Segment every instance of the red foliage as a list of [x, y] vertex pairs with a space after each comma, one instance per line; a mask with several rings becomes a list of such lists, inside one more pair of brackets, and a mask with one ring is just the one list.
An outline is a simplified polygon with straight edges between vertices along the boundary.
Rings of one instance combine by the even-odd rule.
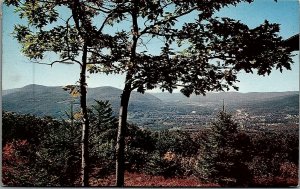
[[[191, 177], [187, 178], [171, 178], [165, 179], [164, 177], [160, 176], [154, 176], [138, 173], [132, 173], [126, 172], [125, 175], [125, 186], [142, 186], [146, 187], [153, 186], [159, 187], [158, 186], [180, 187], [218, 187], [219, 185], [208, 183], [210, 184], [205, 184], [200, 182], [195, 178]], [[105, 179], [93, 180], [91, 178], [91, 183], [90, 181], [91, 186], [114, 186], [115, 184], [115, 178], [113, 174]]]
[[255, 177], [253, 181], [254, 181], [253, 186], [267, 186], [284, 187], [288, 187], [297, 186], [299, 181], [298, 174], [298, 167], [294, 163], [288, 162], [282, 162], [280, 166], [280, 172], [278, 176], [260, 177]]
[[16, 141], [13, 142], [9, 143], [8, 143], [4, 146], [2, 150], [3, 158], [3, 162], [8, 161], [14, 161], [16, 163], [24, 163], [25, 159], [18, 157], [17, 152], [18, 151], [26, 150], [27, 149], [29, 144], [27, 140], [20, 140]]
[[2, 152], [2, 172], [3, 178], [2, 176], [2, 181], [4, 185], [13, 185], [15, 184], [14, 177], [18, 177], [24, 174], [24, 169], [23, 171], [21, 167], [28, 162], [28, 159], [17, 153], [24, 151], [27, 151], [28, 149], [29, 144], [27, 140], [19, 140], [9, 143], [8, 143], [3, 147]]
[[254, 184], [253, 182], [252, 186], [257, 187], [291, 187], [298, 186], [298, 182], [299, 182], [298, 178], [288, 178], [280, 177], [276, 176], [278, 177], [258, 177], [254, 178]]
[[280, 165], [280, 174], [281, 174], [280, 176], [284, 178], [298, 178], [298, 168], [294, 163], [290, 162], [285, 162]]

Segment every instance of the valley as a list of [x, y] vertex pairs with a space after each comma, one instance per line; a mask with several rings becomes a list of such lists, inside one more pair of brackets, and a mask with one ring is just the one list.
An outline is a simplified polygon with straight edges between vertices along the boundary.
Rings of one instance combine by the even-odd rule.
[[[223, 99], [225, 110], [233, 115], [236, 121], [245, 129], [251, 130], [255, 128], [257, 130], [281, 128], [288, 126], [289, 128], [297, 126], [299, 118], [299, 95], [298, 91], [291, 91], [289, 92], [271, 92], [249, 93], [228, 92], [214, 93], [209, 93], [205, 96], [197, 96], [193, 95], [188, 98], [179, 93], [170, 94], [168, 93], [149, 93], [141, 94], [133, 91], [130, 99], [128, 121], [141, 127], [153, 130], [160, 130], [167, 129], [174, 130], [178, 129], [187, 130], [198, 130], [208, 125], [223, 108]], [[3, 110], [15, 112], [22, 114], [31, 114], [39, 116], [52, 116], [57, 119], [66, 118], [67, 113], [71, 112], [71, 107], [74, 107], [74, 112], [79, 111], [79, 103], [78, 98], [73, 97], [59, 86], [55, 87], [50, 87], [39, 85], [29, 85], [22, 88], [3, 91]], [[114, 114], [117, 116], [121, 92], [121, 90], [113, 87], [88, 88], [88, 105], [90, 106], [95, 103], [95, 100], [107, 100], [111, 103]]]

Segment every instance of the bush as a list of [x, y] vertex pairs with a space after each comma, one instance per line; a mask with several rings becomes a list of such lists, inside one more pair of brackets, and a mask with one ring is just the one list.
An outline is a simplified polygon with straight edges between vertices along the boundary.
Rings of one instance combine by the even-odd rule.
[[[3, 136], [4, 140], [3, 145], [3, 162], [6, 168], [3, 171], [3, 181], [4, 185], [13, 186], [65, 186], [73, 185], [80, 172], [77, 167], [80, 167], [80, 153], [78, 152], [79, 144], [76, 132], [80, 130], [73, 128], [66, 122], [54, 120], [50, 117], [45, 117], [41, 118], [29, 115], [20, 115], [13, 113], [3, 112]], [[20, 161], [23, 163], [11, 163], [13, 161], [8, 158], [15, 158], [16, 162]], [[9, 156], [8, 150], [10, 147], [12, 151]]]
[[29, 145], [28, 141], [24, 140], [16, 140], [18, 141], [8, 142], [6, 143], [2, 150], [3, 157], [2, 162], [2, 171], [3, 175], [2, 180], [3, 184], [9, 186], [32, 186], [31, 182], [32, 182], [31, 170], [28, 166], [29, 161], [28, 154]]
[[249, 164], [250, 169], [256, 177], [267, 178], [284, 177], [283, 170], [288, 170], [293, 169], [290, 167], [298, 167], [298, 160], [295, 160], [299, 157], [298, 154], [299, 150], [298, 137], [298, 133], [290, 134], [292, 133], [284, 133], [278, 132], [274, 133], [268, 132], [258, 133], [252, 135], [251, 140], [252, 157], [253, 157], [252, 161]]
[[180, 131], [172, 131], [165, 130], [158, 132], [154, 132], [152, 135], [156, 143], [155, 146], [156, 146], [156, 150], [160, 152], [161, 155], [163, 155], [169, 151], [176, 153], [177, 155], [186, 156], [192, 156], [196, 154], [198, 150], [199, 146], [191, 137], [191, 136], [188, 132]]
[[290, 162], [283, 162], [282, 164], [281, 162], [280, 169], [280, 177], [285, 178], [298, 178], [298, 168], [294, 163]]
[[46, 125], [47, 125], [49, 120], [52, 121], [49, 117], [42, 118], [38, 118], [34, 116], [26, 114], [27, 115], [19, 115], [15, 113], [11, 112], [7, 112], [3, 111], [2, 114], [2, 146], [5, 146], [7, 142], [8, 143], [13, 141], [14, 140], [26, 140], [31, 144], [39, 145], [41, 139], [41, 135], [44, 133], [44, 129]]
[[146, 162], [144, 170], [147, 173], [153, 175], [160, 175], [166, 177], [172, 177], [188, 175], [192, 174], [192, 170], [191, 167], [187, 168], [189, 166], [186, 161], [183, 161], [183, 159], [189, 159], [197, 154], [198, 146], [196, 142], [192, 139], [189, 133], [181, 131], [173, 131], [163, 130], [165, 131], [156, 132], [152, 133], [152, 137], [155, 142], [155, 150], [150, 156], [149, 160]]
[[165, 156], [161, 156], [159, 151], [155, 151], [151, 156], [149, 160], [145, 166], [144, 170], [147, 174], [159, 176], [162, 176], [166, 178], [170, 178], [172, 177], [179, 176], [183, 175], [184, 171], [181, 166], [180, 162], [180, 158], [177, 158], [175, 153], [173, 152], [168, 152], [163, 155]]

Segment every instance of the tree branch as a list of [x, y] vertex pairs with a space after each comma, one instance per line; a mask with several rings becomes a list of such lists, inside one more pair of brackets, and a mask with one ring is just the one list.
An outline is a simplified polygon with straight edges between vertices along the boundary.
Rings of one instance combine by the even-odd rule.
[[84, 4], [84, 5], [92, 9], [103, 12], [109, 14], [107, 13], [111, 13], [111, 9], [104, 7], [98, 6], [97, 8], [87, 3]]
[[195, 8], [192, 8], [189, 10], [180, 14], [173, 16], [170, 17], [166, 20], [159, 21], [149, 26], [145, 27], [143, 31], [140, 32], [140, 35], [142, 35], [147, 32], [147, 30], [151, 29], [155, 26], [157, 25], [159, 26], [167, 23], [172, 20], [174, 20], [180, 17], [190, 13], [197, 9], [197, 7], [193, 7]]
[[78, 61], [74, 59], [67, 58], [67, 59], [60, 60], [54, 61], [50, 63], [41, 62], [37, 61], [29, 61], [32, 63], [46, 65], [48, 65], [52, 67], [55, 63], [70, 64], [78, 63], [81, 67], [82, 66], [81, 62]]

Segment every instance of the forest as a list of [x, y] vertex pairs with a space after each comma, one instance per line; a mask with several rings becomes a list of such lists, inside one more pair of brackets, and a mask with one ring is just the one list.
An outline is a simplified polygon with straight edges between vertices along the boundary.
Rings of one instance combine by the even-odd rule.
[[[134, 125], [128, 125], [125, 140], [126, 144], [125, 151], [125, 186], [166, 186], [233, 187], [296, 186], [298, 182], [298, 132], [262, 132], [248, 133], [242, 130], [229, 113], [221, 111], [209, 127], [198, 131], [153, 131], [142, 129]], [[81, 168], [81, 138], [80, 117], [76, 114], [68, 114], [69, 118], [60, 120], [49, 117], [37, 117], [29, 114], [23, 115], [10, 112], [3, 112], [3, 141], [2, 145], [3, 160], [2, 181], [5, 186], [80, 186]], [[96, 104], [89, 109], [89, 117], [91, 121], [91, 131], [89, 137], [90, 171], [89, 182], [90, 186], [114, 186], [115, 176], [115, 150], [117, 127], [117, 119], [113, 116], [111, 107], [108, 101], [96, 101]]]

